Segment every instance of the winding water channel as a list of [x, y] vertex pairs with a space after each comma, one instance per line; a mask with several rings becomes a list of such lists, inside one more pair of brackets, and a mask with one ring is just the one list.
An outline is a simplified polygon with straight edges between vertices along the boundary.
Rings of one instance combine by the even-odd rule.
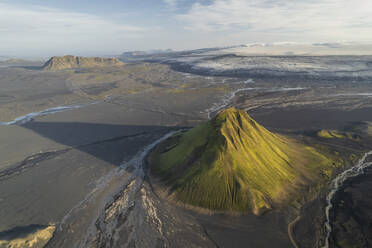
[[326, 221], [324, 225], [325, 227], [326, 234], [326, 238], [324, 244], [321, 248], [329, 248], [329, 242], [332, 231], [332, 227], [330, 222], [330, 212], [333, 207], [333, 206], [332, 202], [334, 197], [337, 192], [343, 185], [346, 180], [353, 177], [363, 174], [365, 168], [366, 168], [372, 165], [372, 162], [366, 162], [367, 158], [372, 155], [372, 151], [368, 151], [370, 152], [365, 153], [361, 159], [352, 167], [346, 170], [339, 174], [336, 178], [332, 180], [329, 193], [328, 194], [326, 198], [327, 204], [325, 209]]
[[77, 109], [91, 105], [99, 103], [98, 100], [97, 102], [93, 102], [79, 105], [76, 105], [60, 106], [46, 109], [39, 112], [35, 112], [29, 113], [25, 115], [17, 117], [14, 120], [6, 122], [0, 122], [0, 126], [3, 125], [21, 125], [26, 123], [32, 121], [33, 118], [40, 116], [44, 116], [61, 112]]

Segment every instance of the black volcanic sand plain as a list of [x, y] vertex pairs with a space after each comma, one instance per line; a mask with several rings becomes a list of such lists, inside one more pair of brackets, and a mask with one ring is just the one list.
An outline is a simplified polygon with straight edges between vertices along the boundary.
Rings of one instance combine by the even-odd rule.
[[[20, 125], [0, 126], [0, 238], [11, 231], [34, 225], [41, 226], [56, 225], [54, 236], [49, 243], [49, 247], [74, 247], [87, 243], [92, 237], [91, 247], [98, 247], [98, 243], [109, 247], [109, 241], [98, 241], [95, 229], [100, 215], [108, 209], [106, 203], [113, 201], [124, 181], [133, 176], [132, 168], [119, 173], [121, 165], [135, 157], [144, 147], [171, 131], [194, 126], [201, 122], [225, 105], [234, 106], [245, 110], [258, 122], [270, 130], [295, 136], [300, 135], [304, 142], [314, 140], [355, 153], [365, 151], [370, 143], [321, 139], [312, 136], [314, 131], [320, 129], [343, 129], [358, 121], [372, 121], [372, 99], [358, 93], [372, 91], [372, 86], [364, 82], [343, 83], [336, 80], [329, 82], [316, 82], [312, 85], [309, 79], [258, 79], [248, 84], [242, 82], [249, 79], [192, 75], [171, 70], [168, 66], [157, 64], [136, 64], [115, 68], [98, 68], [45, 72], [34, 68], [8, 67], [1, 68], [0, 121], [9, 121], [19, 116], [53, 107], [89, 103], [96, 103], [78, 109], [37, 117], [30, 122]], [[291, 247], [292, 243], [288, 235], [288, 224], [300, 213], [303, 219], [295, 224], [295, 240], [302, 247], [313, 247], [322, 234], [323, 194], [300, 210], [296, 210], [285, 213], [274, 210], [263, 215], [232, 216], [221, 214], [207, 215], [188, 210], [159, 199], [154, 195], [148, 195], [162, 223], [162, 235], [158, 234], [154, 239], [159, 241], [159, 246], [198, 247]], [[121, 235], [126, 240], [136, 240], [135, 231]], [[131, 225], [128, 218], [119, 218], [122, 225]], [[239, 91], [232, 97], [231, 92], [245, 88], [255, 88]], [[309, 222], [315, 213], [320, 219]], [[146, 229], [136, 230], [146, 235]], [[101, 229], [100, 237], [107, 237]], [[149, 186], [146, 192], [151, 193]]]

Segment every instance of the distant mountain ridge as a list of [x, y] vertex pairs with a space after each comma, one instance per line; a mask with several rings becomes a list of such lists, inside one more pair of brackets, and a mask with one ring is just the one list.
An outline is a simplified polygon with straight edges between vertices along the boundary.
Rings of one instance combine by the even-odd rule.
[[109, 58], [91, 57], [87, 57], [67, 55], [68, 56], [61, 56], [63, 57], [55, 56], [53, 57], [48, 60], [43, 66], [43, 70], [60, 70], [76, 68], [102, 67], [109, 66], [121, 66], [125, 64], [118, 59], [116, 58]]

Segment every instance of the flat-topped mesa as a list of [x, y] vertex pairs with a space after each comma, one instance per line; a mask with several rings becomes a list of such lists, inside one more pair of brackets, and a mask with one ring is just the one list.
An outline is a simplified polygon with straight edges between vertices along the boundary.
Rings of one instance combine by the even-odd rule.
[[116, 58], [111, 58], [89, 57], [85, 57], [68, 55], [60, 57], [56, 56], [51, 58], [44, 64], [43, 69], [46, 70], [60, 70], [76, 68], [86, 68], [94, 67], [117, 66], [121, 66], [125, 64], [118, 59]]
[[150, 173], [161, 180], [165, 190], [171, 198], [186, 204], [217, 211], [240, 212], [247, 212], [252, 211], [256, 214], [280, 204], [288, 202], [294, 195], [298, 194], [300, 187], [314, 182], [323, 173], [327, 174], [327, 170], [332, 166], [332, 161], [314, 150], [290, 138], [272, 133], [253, 120], [245, 111], [230, 108], [221, 112], [211, 120], [188, 131], [170, 138], [158, 146], [152, 153], [149, 158]]

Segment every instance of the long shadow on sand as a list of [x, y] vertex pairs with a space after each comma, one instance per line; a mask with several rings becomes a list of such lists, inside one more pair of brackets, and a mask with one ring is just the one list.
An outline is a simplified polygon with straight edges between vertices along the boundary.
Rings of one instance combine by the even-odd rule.
[[93, 123], [65, 122], [40, 122], [34, 121], [22, 125], [22, 127], [26, 128], [44, 137], [72, 148], [77, 149], [109, 163], [119, 166], [124, 156], [126, 151], [139, 150], [138, 138], [142, 138], [151, 140], [151, 136], [161, 132], [165, 132], [172, 129], [171, 127], [130, 125], [100, 124]]

